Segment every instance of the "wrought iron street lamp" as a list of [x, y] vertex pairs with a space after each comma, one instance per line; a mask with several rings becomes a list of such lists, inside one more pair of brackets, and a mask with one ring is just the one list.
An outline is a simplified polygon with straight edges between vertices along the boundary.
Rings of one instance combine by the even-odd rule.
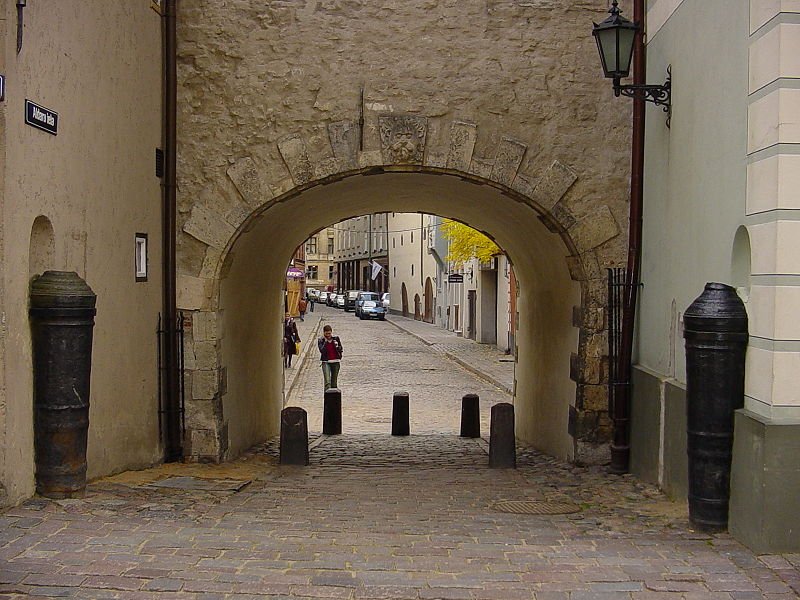
[[622, 85], [620, 80], [629, 76], [631, 62], [634, 50], [635, 38], [639, 31], [639, 25], [627, 19], [621, 15], [618, 5], [618, 0], [613, 0], [612, 5], [609, 10], [610, 16], [600, 23], [594, 23], [592, 34], [595, 38], [600, 56], [605, 77], [613, 79], [613, 84], [615, 96], [623, 96], [642, 99], [663, 107], [664, 112], [671, 113], [671, 76], [669, 67], [667, 71], [667, 81], [662, 85], [648, 85], [644, 84]]

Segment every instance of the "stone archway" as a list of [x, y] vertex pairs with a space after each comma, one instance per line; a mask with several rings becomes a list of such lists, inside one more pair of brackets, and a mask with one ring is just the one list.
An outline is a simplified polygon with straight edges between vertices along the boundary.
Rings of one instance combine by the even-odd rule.
[[[473, 156], [477, 125], [457, 120], [450, 125], [450, 140], [446, 148], [426, 145], [427, 119], [416, 116], [381, 116], [381, 150], [360, 152], [354, 140], [356, 125], [348, 120], [328, 124], [330, 156], [312, 161], [304, 139], [299, 133], [282, 138], [277, 144], [287, 176], [267, 180], [256, 156], [242, 157], [226, 170], [237, 196], [220, 195], [193, 204], [184, 224], [179, 265], [179, 308], [191, 312], [193, 328], [188, 340], [191, 399], [187, 402], [188, 457], [198, 460], [218, 460], [244, 449], [240, 440], [229, 453], [230, 439], [255, 441], [276, 432], [277, 419], [265, 415], [261, 423], [273, 423], [262, 432], [249, 431], [231, 436], [228, 428], [240, 428], [237, 403], [224, 401], [232, 383], [230, 373], [241, 365], [224, 363], [223, 352], [229, 351], [230, 340], [244, 335], [231, 320], [234, 313], [246, 312], [252, 305], [223, 293], [239, 256], [252, 252], [251, 232], [268, 227], [290, 214], [294, 204], [319, 192], [353, 184], [357, 176], [360, 185], [376, 176], [390, 178], [401, 189], [401, 181], [413, 180], [419, 190], [434, 190], [443, 197], [452, 186], [469, 186], [496, 199], [482, 207], [463, 205], [470, 222], [503, 218], [497, 203], [505, 203], [505, 213], [518, 215], [500, 227], [498, 237], [510, 235], [523, 221], [529, 229], [541, 230], [540, 237], [554, 236], [561, 250], [550, 244], [549, 254], [567, 259], [548, 259], [542, 271], [563, 272], [580, 287], [579, 297], [566, 306], [552, 298], [538, 297], [539, 304], [569, 316], [561, 319], [578, 328], [572, 352], [567, 352], [560, 370], [573, 387], [572, 397], [558, 409], [560, 436], [572, 435], [572, 450], [562, 442], [542, 442], [539, 447], [565, 457], [586, 459], [602, 438], [607, 412], [604, 373], [605, 338], [604, 331], [605, 282], [596, 249], [616, 241], [620, 229], [608, 205], [582, 208], [582, 216], [571, 211], [569, 191], [578, 178], [576, 171], [554, 159], [537, 180], [519, 171], [527, 145], [505, 136], [491, 160]], [[257, 388], [276, 389], [265, 374], [262, 381], [246, 383], [236, 380], [237, 394]], [[530, 330], [519, 338], [540, 337], [547, 314], [528, 319]], [[518, 395], [539, 394], [522, 370], [517, 382]], [[286, 252], [276, 262], [285, 264], [294, 246], [304, 239], [302, 235], [274, 251]], [[338, 218], [333, 206], [326, 221], [309, 223], [304, 235]], [[520, 424], [521, 437], [530, 437], [544, 425]], [[502, 244], [526, 255], [523, 232], [517, 241]], [[549, 359], [541, 356], [525, 367], [542, 372]], [[261, 282], [252, 288], [252, 294], [270, 294]], [[401, 205], [412, 201], [404, 190], [395, 201]], [[531, 301], [527, 309], [533, 317], [538, 309]], [[253, 363], [249, 372], [259, 372], [262, 366]], [[447, 175], [447, 179], [427, 179], [432, 175]], [[238, 310], [226, 313], [226, 303]], [[521, 350], [519, 360], [528, 361]]]

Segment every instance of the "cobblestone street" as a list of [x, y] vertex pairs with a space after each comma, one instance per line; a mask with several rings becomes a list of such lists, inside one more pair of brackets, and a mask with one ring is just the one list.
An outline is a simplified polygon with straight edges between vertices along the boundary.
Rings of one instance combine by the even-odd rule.
[[[226, 465], [164, 465], [143, 471], [125, 473], [91, 483], [85, 499], [58, 501], [34, 498], [0, 515], [0, 597], [235, 599], [262, 598], [574, 600], [710, 600], [791, 599], [800, 594], [800, 555], [757, 556], [725, 534], [705, 535], [689, 529], [685, 504], [668, 502], [658, 490], [629, 476], [608, 476], [603, 469], [573, 466], [520, 447], [517, 470], [489, 470], [486, 439], [459, 439], [460, 397], [469, 392], [481, 395], [482, 433], [488, 439], [489, 406], [512, 398], [502, 389], [509, 380], [509, 364], [481, 347], [421, 323], [360, 321], [348, 313], [318, 306], [301, 325], [304, 353], [287, 374], [287, 404], [307, 408], [312, 442], [310, 467], [279, 467], [274, 439]], [[339, 386], [343, 392], [343, 436], [321, 436], [322, 376], [315, 345], [316, 330], [329, 322], [345, 347]], [[411, 399], [411, 437], [390, 437], [392, 391], [408, 391]], [[571, 507], [567, 514], [537, 515], [503, 512], [512, 500]], [[483, 371], [481, 378], [449, 359], [449, 351]]]

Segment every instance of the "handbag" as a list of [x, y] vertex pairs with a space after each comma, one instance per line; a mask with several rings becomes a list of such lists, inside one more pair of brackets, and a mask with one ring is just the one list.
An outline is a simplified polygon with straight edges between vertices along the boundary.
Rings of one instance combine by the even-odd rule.
[[296, 342], [295, 343], [295, 349], [297, 354], [301, 353], [300, 352], [301, 347], [301, 343], [302, 342], [298, 341]]

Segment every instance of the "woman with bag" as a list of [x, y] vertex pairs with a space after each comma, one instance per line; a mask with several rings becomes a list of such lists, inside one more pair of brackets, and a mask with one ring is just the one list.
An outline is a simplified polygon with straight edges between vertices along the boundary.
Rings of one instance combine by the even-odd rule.
[[338, 378], [343, 352], [343, 347], [338, 336], [332, 336], [332, 327], [326, 324], [323, 328], [323, 336], [318, 339], [318, 345], [321, 355], [321, 359], [324, 381], [324, 390], [338, 387]]
[[296, 323], [288, 312], [285, 314], [284, 329], [284, 335], [283, 339], [284, 351], [284, 368], [291, 368], [292, 356], [298, 353], [298, 347], [301, 340], [300, 339]]

